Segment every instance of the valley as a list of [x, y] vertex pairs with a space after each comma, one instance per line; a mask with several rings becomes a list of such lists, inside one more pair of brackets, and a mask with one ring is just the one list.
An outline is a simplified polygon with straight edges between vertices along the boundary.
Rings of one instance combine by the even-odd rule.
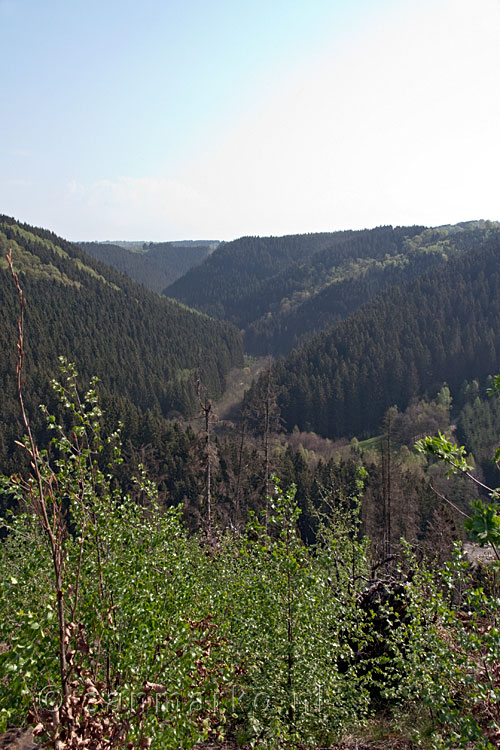
[[[3, 215], [0, 219], [1, 342], [0, 439], [1, 586], [0, 661], [10, 672], [0, 687], [0, 729], [34, 711], [42, 734], [52, 736], [43, 710], [32, 699], [44, 680], [57, 681], [55, 609], [39, 607], [51, 593], [51, 564], [68, 583], [63, 615], [79, 611], [79, 624], [68, 625], [68, 658], [78, 664], [72, 701], [87, 701], [83, 680], [99, 679], [99, 692], [141, 690], [140, 724], [103, 704], [95, 714], [141, 743], [144, 731], [163, 748], [192, 747], [202, 741], [269, 747], [342, 746], [348, 735], [377, 748], [375, 734], [397, 735], [405, 749], [431, 735], [446, 744], [458, 722], [462, 736], [493, 736], [481, 678], [465, 713], [465, 687], [479, 650], [490, 648], [489, 669], [496, 669], [495, 633], [461, 617], [464, 605], [496, 622], [493, 606], [499, 583], [485, 568], [459, 579], [468, 566], [455, 544], [466, 540], [476, 565], [482, 543], [495, 561], [496, 490], [500, 415], [500, 333], [500, 224], [484, 220], [437, 228], [405, 227], [237, 240], [219, 245], [162, 243], [143, 250], [106, 243], [79, 246]], [[179, 702], [175, 720], [159, 721], [150, 699], [155, 691]], [[149, 278], [165, 283], [156, 263], [168, 255], [179, 276], [165, 289], [147, 289]], [[19, 303], [6, 257], [9, 250], [24, 298], [22, 348], [18, 346]], [[85, 713], [62, 720], [79, 732], [101, 732]], [[21, 350], [26, 421], [20, 412], [16, 368]], [[313, 707], [318, 684], [331, 700]], [[261, 706], [252, 697], [279, 691]], [[188, 710], [189, 701], [203, 702], [198, 715]], [[18, 441], [29, 425], [34, 443]], [[106, 644], [95, 655], [87, 638]], [[478, 590], [476, 576], [485, 576], [485, 587]], [[443, 599], [445, 576], [452, 594]], [[453, 668], [455, 683], [443, 676]], [[160, 710], [171, 717], [171, 704]]]

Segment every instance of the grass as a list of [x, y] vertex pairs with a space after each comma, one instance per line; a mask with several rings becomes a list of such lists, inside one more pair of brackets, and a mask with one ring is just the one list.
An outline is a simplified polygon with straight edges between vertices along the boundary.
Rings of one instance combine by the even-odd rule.
[[362, 441], [359, 441], [359, 449], [362, 451], [368, 451], [377, 449], [385, 436], [383, 435], [378, 435]]

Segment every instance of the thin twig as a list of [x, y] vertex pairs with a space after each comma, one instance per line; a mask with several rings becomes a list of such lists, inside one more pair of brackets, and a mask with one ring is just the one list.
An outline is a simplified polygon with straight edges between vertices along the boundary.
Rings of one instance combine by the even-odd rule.
[[59, 660], [61, 684], [64, 700], [66, 701], [69, 695], [67, 680], [67, 665], [65, 641], [66, 635], [66, 623], [63, 596], [62, 568], [63, 564], [60, 535], [62, 530], [54, 515], [52, 528], [49, 520], [44, 490], [42, 474], [40, 470], [40, 455], [31, 430], [24, 403], [22, 384], [22, 377], [24, 357], [24, 311], [26, 303], [18, 277], [13, 267], [11, 250], [8, 251], [7, 260], [18, 295], [19, 303], [18, 334], [18, 341], [17, 346], [18, 358], [16, 367], [18, 400], [20, 405], [22, 418], [28, 437], [32, 462], [32, 467], [38, 489], [38, 501], [39, 515], [42, 525], [49, 539], [51, 550], [55, 578], [59, 633]]
[[[451, 501], [442, 494], [435, 489], [431, 483], [430, 485], [431, 489], [435, 492], [435, 494], [448, 504], [455, 510], [467, 519], [472, 518], [468, 514], [463, 511]], [[498, 550], [493, 542], [489, 541], [488, 543], [492, 549], [496, 558], [500, 563], [500, 555]], [[478, 480], [474, 480], [480, 484], [482, 484]], [[484, 487], [486, 485], [481, 485]]]
[[471, 472], [467, 471], [468, 472], [465, 472], [466, 476], [476, 483], [478, 485], [484, 489], [491, 493], [493, 489], [489, 487], [476, 478]]
[[470, 519], [470, 516], [462, 510], [456, 505], [441, 493], [435, 489], [431, 482], [430, 486], [434, 493], [441, 499], [448, 504], [455, 510], [463, 516], [468, 519]]

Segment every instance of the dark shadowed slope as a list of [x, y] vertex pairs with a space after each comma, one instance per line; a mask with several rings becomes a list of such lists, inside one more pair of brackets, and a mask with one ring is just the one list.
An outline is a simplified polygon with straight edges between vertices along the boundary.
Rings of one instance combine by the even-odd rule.
[[45, 230], [33, 228], [3, 215], [0, 219], [0, 313], [1, 317], [0, 340], [2, 355], [0, 362], [0, 441], [6, 439], [5, 425], [10, 427], [18, 412], [14, 389], [16, 354], [18, 303], [6, 259], [9, 247], [27, 300], [25, 317], [26, 375], [26, 392], [34, 409], [45, 398], [49, 380], [58, 374], [58, 357], [62, 355], [75, 362], [84, 381], [97, 374], [105, 392], [133, 402], [138, 408], [166, 415], [173, 410], [190, 415], [198, 406], [193, 376], [199, 372], [211, 395], [221, 395], [229, 369], [242, 362], [241, 334], [230, 325], [210, 318], [157, 295], [123, 275], [86, 255], [80, 248]]
[[483, 247], [472, 250], [404, 285], [392, 287], [340, 323], [318, 334], [307, 344], [294, 350], [276, 364], [275, 375], [278, 383], [282, 413], [290, 430], [296, 424], [302, 429], [311, 429], [325, 436], [362, 435], [377, 429], [385, 411], [393, 404], [404, 409], [412, 399], [428, 391], [433, 395], [443, 381], [447, 381], [453, 392], [459, 389], [464, 380], [483, 377], [500, 369], [500, 241], [498, 237], [487, 241]]
[[80, 242], [79, 245], [85, 252], [124, 273], [133, 279], [143, 284], [153, 291], [160, 293], [167, 286], [183, 275], [193, 266], [203, 261], [211, 251], [215, 243], [208, 243], [204, 244], [187, 242], [183, 243], [149, 243], [141, 246], [141, 252], [134, 252], [127, 248], [113, 243], [85, 242]]

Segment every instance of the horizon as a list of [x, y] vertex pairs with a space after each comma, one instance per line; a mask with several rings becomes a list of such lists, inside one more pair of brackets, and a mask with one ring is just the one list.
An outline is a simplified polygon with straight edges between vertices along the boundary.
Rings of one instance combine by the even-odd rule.
[[417, 7], [409, 1], [381, 0], [375, 7], [366, 0], [315, 0], [310, 3], [234, 3], [218, 0], [209, 7], [202, 2], [111, 0], [104, 5], [92, 0], [71, 3], [0, 0], [0, 24], [5, 36], [0, 54], [7, 116], [1, 122], [0, 211], [33, 225], [43, 226], [72, 241], [101, 241], [117, 235], [129, 242], [179, 241], [209, 236], [225, 242], [244, 236], [275, 236], [360, 229], [391, 224], [437, 226], [463, 222], [463, 216], [494, 217], [498, 214], [496, 175], [500, 165], [498, 138], [500, 105], [495, 94], [500, 60], [500, 2], [496, 0], [425, 0]]
[[[198, 237], [184, 237], [156, 239], [142, 238], [131, 239], [126, 237], [115, 239], [104, 238], [82, 239], [72, 239], [59, 235], [63, 239], [70, 241], [75, 244], [107, 244], [119, 246], [124, 245], [169, 244], [184, 243], [217, 243], [218, 245], [231, 242], [249, 237], [260, 238], [283, 238], [291, 236], [322, 234], [353, 231], [366, 232], [386, 226], [408, 228], [419, 225], [415, 224], [399, 225], [378, 224], [354, 229], [348, 227], [329, 231], [303, 232], [263, 235], [265, 234], [240, 235], [227, 240], [223, 239]], [[458, 221], [452, 224], [424, 225], [424, 229], [444, 229], [455, 226], [489, 222], [500, 226], [500, 220], [483, 217], [479, 218]], [[57, 234], [51, 226], [31, 225], [36, 229], [47, 230]], [[17, 223], [30, 225], [30, 223], [18, 217], [8, 217], [14, 219]]]
[[[75, 240], [74, 243], [83, 242], [95, 242], [98, 244], [116, 244], [121, 243], [136, 244], [145, 244], [151, 242], [155, 244], [165, 242], [169, 243], [188, 242], [205, 242], [207, 243], [216, 242], [220, 244], [233, 241], [247, 237], [281, 237], [294, 236], [290, 233], [286, 233], [282, 235], [241, 235], [228, 240], [220, 240], [216, 238], [209, 239], [200, 237], [183, 237], [174, 239], [160, 240], [141, 239], [129, 240], [125, 238], [112, 240], [108, 239], [92, 240]], [[432, 226], [425, 226], [426, 229], [442, 229], [451, 226], [451, 227], [463, 224], [468, 224], [484, 222], [490, 222], [494, 224], [500, 224], [500, 220], [482, 217], [480, 218], [459, 221], [453, 224], [444, 224]], [[377, 226], [365, 227], [357, 230], [353, 230], [349, 228], [332, 230], [332, 233], [346, 231], [371, 231], [385, 225], [375, 225]], [[325, 232], [304, 232], [299, 234], [320, 234]], [[418, 226], [414, 224], [412, 225], [392, 225], [393, 227], [400, 226]]]

